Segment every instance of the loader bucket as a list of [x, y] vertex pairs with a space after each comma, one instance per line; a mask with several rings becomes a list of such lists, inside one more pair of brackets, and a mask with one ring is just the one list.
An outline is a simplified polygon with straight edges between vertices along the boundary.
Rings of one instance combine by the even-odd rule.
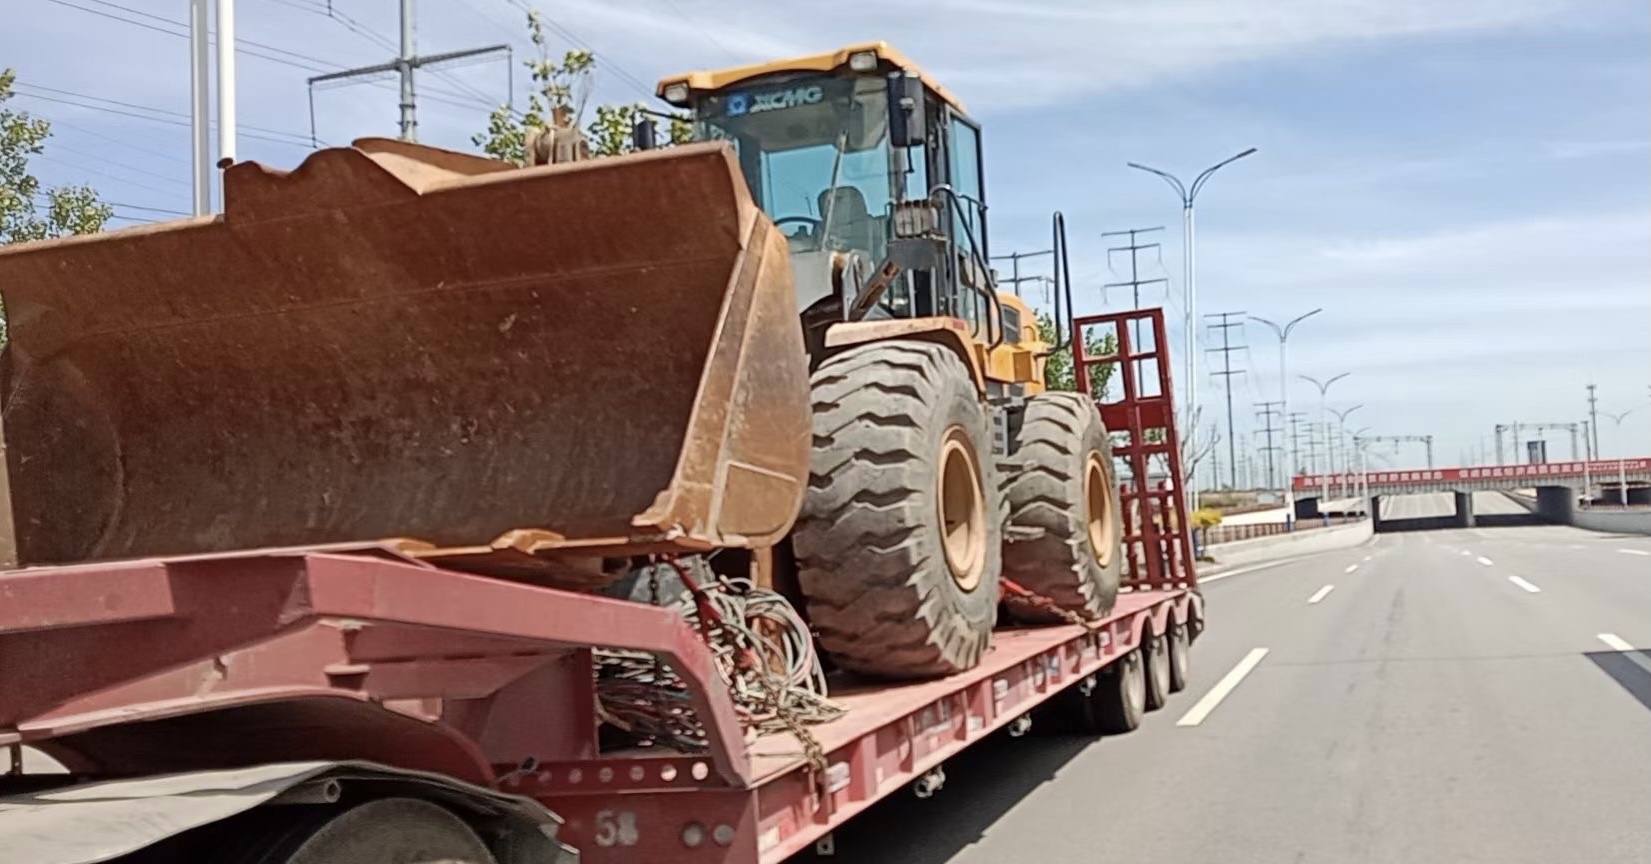
[[529, 572], [545, 560], [770, 545], [790, 529], [806, 478], [810, 428], [807, 371], [784, 238], [753, 205], [727, 145], [703, 144], [574, 164], [527, 168], [386, 139], [315, 152], [291, 173], [243, 162], [226, 169], [225, 214], [0, 250], [0, 288], [9, 322], [3, 421], [17, 557], [24, 564], [405, 539], [404, 551], [485, 572]]

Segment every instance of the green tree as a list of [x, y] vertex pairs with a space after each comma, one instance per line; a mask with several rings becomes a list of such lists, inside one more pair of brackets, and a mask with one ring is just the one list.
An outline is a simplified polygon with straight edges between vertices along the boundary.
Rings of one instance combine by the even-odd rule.
[[[1048, 390], [1075, 391], [1077, 387], [1071, 349], [1069, 345], [1052, 353], [1046, 358], [1044, 378]], [[1092, 331], [1084, 334], [1085, 355], [1098, 356], [1115, 353], [1117, 349], [1116, 336], [1112, 333], [1099, 333]], [[1110, 382], [1115, 371], [1115, 364], [1107, 363], [1090, 367], [1090, 388], [1092, 397], [1098, 399], [1106, 398]], [[1040, 337], [1045, 343], [1053, 344], [1058, 340], [1053, 317], [1043, 313], [1038, 313], [1038, 324]]]
[[[518, 114], [508, 106], [500, 106], [490, 114], [487, 129], [472, 137], [472, 142], [490, 156], [525, 165], [525, 147], [529, 131], [546, 128], [551, 122], [578, 123], [590, 93], [596, 68], [595, 56], [591, 51], [573, 50], [565, 52], [558, 62], [551, 57], [542, 17], [536, 9], [527, 13], [529, 37], [537, 52], [534, 58], [524, 62], [534, 86], [528, 97], [527, 110]], [[641, 103], [628, 104], [596, 106], [594, 119], [585, 130], [593, 155], [615, 155], [632, 150], [631, 129], [648, 109]], [[671, 144], [683, 143], [690, 139], [691, 129], [685, 118], [673, 116], [669, 120], [668, 132]]]
[[43, 153], [46, 139], [50, 136], [50, 123], [44, 119], [3, 107], [13, 94], [15, 70], [0, 70], [0, 244], [101, 231], [113, 212], [110, 206], [99, 201], [94, 190], [87, 186], [44, 187], [29, 169], [29, 158]]

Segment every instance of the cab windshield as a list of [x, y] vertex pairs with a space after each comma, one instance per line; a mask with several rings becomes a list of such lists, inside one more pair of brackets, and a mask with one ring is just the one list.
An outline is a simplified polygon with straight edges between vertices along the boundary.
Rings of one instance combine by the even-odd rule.
[[858, 250], [879, 261], [887, 244], [890, 203], [899, 197], [901, 173], [894, 171], [887, 126], [887, 94], [885, 81], [872, 77], [799, 76], [775, 79], [699, 99], [695, 135], [698, 140], [730, 140], [735, 144], [744, 178], [762, 208], [788, 236], [793, 252], [819, 249]]

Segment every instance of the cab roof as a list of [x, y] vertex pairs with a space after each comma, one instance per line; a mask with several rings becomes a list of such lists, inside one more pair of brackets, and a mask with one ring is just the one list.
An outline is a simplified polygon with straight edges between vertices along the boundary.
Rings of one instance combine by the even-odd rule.
[[655, 94], [663, 98], [668, 86], [685, 83], [693, 92], [716, 91], [753, 79], [777, 73], [810, 71], [831, 72], [847, 66], [852, 55], [868, 52], [874, 53], [885, 70], [896, 69], [917, 75], [926, 87], [960, 114], [968, 112], [959, 99], [927, 74], [905, 55], [884, 41], [853, 44], [834, 51], [763, 63], [717, 70], [694, 71], [660, 79]]

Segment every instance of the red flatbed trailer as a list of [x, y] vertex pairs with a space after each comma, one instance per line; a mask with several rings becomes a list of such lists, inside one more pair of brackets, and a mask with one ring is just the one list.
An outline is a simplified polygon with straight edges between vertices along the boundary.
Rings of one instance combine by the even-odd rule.
[[[523, 827], [551, 833], [591, 864], [643, 861], [776, 862], [808, 847], [878, 800], [910, 785], [932, 792], [944, 761], [997, 729], [1025, 730], [1017, 721], [1066, 692], [1078, 708], [1142, 675], [1144, 648], [1188, 643], [1204, 625], [1179, 492], [1132, 483], [1126, 490], [1126, 587], [1110, 616], [1081, 624], [1001, 630], [979, 666], [932, 682], [839, 685], [831, 696], [847, 713], [805, 732], [746, 737], [706, 643], [674, 610], [440, 569], [379, 546], [254, 551], [237, 554], [45, 567], [0, 573], [0, 747], [11, 747], [14, 770], [0, 788], [0, 847], [30, 862], [114, 860], [143, 848], [176, 851], [141, 860], [207, 860], [188, 844], [228, 824], [241, 845], [259, 842], [240, 823], [281, 802], [321, 808], [370, 799], [378, 788], [441, 801], [492, 841], [500, 864], [566, 860], [523, 840]], [[595, 648], [634, 649], [657, 656], [679, 674], [708, 739], [704, 753], [601, 749], [592, 657]], [[1112, 363], [1120, 370], [1125, 399], [1101, 406], [1110, 428], [1130, 436], [1115, 451], [1140, 479], [1156, 451], [1180, 477], [1166, 368], [1157, 369], [1158, 392], [1142, 392], [1139, 370], [1159, 363], [1156, 352], [1134, 350], [1125, 323], [1146, 322], [1164, 346], [1162, 318], [1155, 310], [1077, 320], [1079, 335], [1091, 326], [1115, 327], [1118, 354], [1077, 358], [1080, 383], [1095, 364]], [[65, 763], [69, 775], [19, 775], [21, 746], [37, 747]], [[262, 797], [246, 794], [248, 766], [261, 766]], [[74, 837], [51, 834], [53, 826], [75, 825]], [[209, 801], [232, 802], [192, 818]]]

